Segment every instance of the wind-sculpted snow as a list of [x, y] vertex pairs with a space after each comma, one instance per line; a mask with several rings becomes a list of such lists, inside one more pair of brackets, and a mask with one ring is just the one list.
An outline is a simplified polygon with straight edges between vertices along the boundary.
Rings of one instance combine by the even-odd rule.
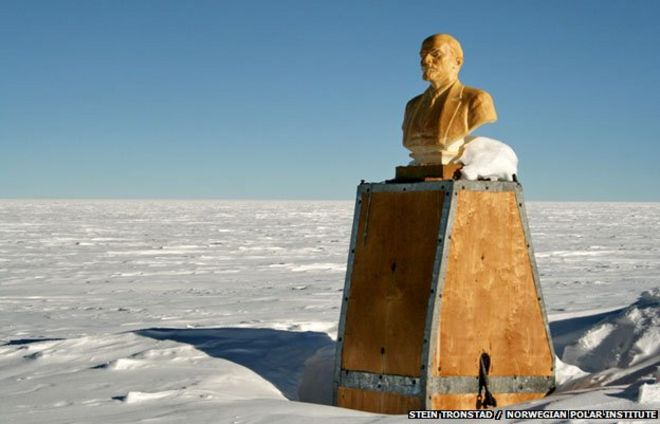
[[[145, 419], [168, 423], [318, 422], [325, 423], [407, 422], [406, 417], [385, 417], [321, 405], [329, 403], [336, 334], [353, 210], [353, 202], [182, 201], [1, 201], [0, 206], [0, 413], [1, 423], [134, 423]], [[658, 333], [658, 289], [660, 285], [660, 204], [540, 203], [528, 203], [528, 214], [557, 356], [559, 389], [550, 397], [520, 406], [526, 408], [660, 408]]]
[[563, 353], [563, 361], [574, 364], [586, 371], [595, 372], [610, 368], [627, 368], [649, 359], [660, 354], [660, 288], [644, 292], [639, 300], [621, 312], [612, 314], [593, 327], [573, 344], [566, 347]]

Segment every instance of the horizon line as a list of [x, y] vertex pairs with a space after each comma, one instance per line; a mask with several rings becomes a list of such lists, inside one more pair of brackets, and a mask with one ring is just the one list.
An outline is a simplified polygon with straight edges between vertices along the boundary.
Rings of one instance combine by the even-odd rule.
[[[0, 197], [0, 202], [5, 201], [238, 201], [273, 202], [279, 201], [288, 202], [354, 202], [356, 198], [336, 199], [306, 198], [233, 198], [211, 197], [110, 197]], [[525, 199], [527, 203], [619, 203], [660, 204], [660, 200], [584, 200], [530, 199]]]

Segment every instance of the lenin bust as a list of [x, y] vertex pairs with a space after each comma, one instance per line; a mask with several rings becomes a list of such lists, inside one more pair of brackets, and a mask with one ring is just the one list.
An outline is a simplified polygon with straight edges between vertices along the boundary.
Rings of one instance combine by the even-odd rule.
[[461, 153], [463, 145], [471, 139], [468, 135], [475, 129], [483, 124], [496, 121], [497, 117], [492, 98], [487, 92], [462, 85], [458, 78], [458, 74], [463, 63], [463, 53], [459, 41], [447, 34], [435, 34], [425, 39], [422, 44], [420, 54], [423, 79], [429, 81], [430, 85], [425, 92], [411, 99], [406, 106], [403, 127], [403, 145], [411, 151], [412, 165], [429, 165], [454, 163]]

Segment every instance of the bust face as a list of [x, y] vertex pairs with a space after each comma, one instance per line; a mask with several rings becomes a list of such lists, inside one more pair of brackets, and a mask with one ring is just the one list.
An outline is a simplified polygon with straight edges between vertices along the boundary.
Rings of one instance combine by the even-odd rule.
[[423, 43], [420, 52], [420, 63], [423, 75], [423, 79], [428, 81], [437, 86], [457, 80], [462, 59], [456, 55], [447, 42], [439, 37], [435, 37]]

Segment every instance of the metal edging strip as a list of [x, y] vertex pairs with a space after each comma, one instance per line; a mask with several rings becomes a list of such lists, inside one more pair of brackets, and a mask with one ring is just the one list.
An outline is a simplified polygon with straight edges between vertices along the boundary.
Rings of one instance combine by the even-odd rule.
[[438, 229], [436, 249], [431, 280], [431, 285], [427, 307], [424, 335], [422, 348], [421, 367], [420, 373], [421, 377], [420, 385], [422, 388], [422, 403], [424, 400], [428, 373], [427, 373], [433, 324], [433, 313], [435, 306], [438, 281], [441, 265], [444, 261], [443, 256], [443, 239], [447, 226], [451, 201], [451, 196], [453, 183], [448, 183], [443, 191], [438, 191], [443, 195], [442, 203], [442, 207]]
[[547, 313], [543, 296], [542, 289], [531, 238], [531, 233], [526, 213], [525, 204], [523, 194], [522, 185], [517, 184], [515, 195], [516, 202], [518, 209], [520, 218], [523, 228], [531, 268], [538, 301], [539, 303], [552, 359], [552, 369], [548, 371], [552, 372], [552, 387], [554, 387], [555, 382], [556, 358], [552, 341], [549, 324], [547, 317]]
[[502, 181], [478, 181], [457, 180], [455, 183], [455, 187], [457, 191], [463, 190], [470, 191], [504, 192], [515, 191], [517, 188], [518, 184], [514, 182]]
[[501, 181], [479, 181], [457, 180], [440, 180], [436, 181], [431, 181], [404, 183], [368, 183], [373, 193], [385, 192], [431, 191], [436, 190], [444, 191], [451, 190], [454, 186], [457, 190], [478, 191], [505, 192], [512, 191], [516, 191], [519, 184], [515, 182]]
[[377, 183], [373, 184], [373, 192], [398, 192], [421, 191], [445, 190], [454, 183], [450, 180], [444, 180], [442, 181], [416, 182], [410, 183]]
[[[496, 395], [499, 393], [546, 393], [552, 386], [553, 382], [553, 378], [549, 376], [488, 376], [488, 385], [489, 391]], [[479, 376], [444, 376], [431, 378], [431, 386], [433, 389], [433, 394], [449, 394], [464, 393], [477, 394], [479, 391]]]
[[419, 396], [421, 392], [421, 386], [419, 383], [420, 379], [416, 377], [372, 373], [368, 372], [352, 371], [344, 370], [342, 374], [342, 384], [344, 387], [371, 391], [395, 393], [408, 396]]
[[[420, 396], [426, 391], [419, 378], [406, 376], [373, 373], [367, 372], [343, 370], [342, 387], [379, 392], [385, 392], [408, 396]], [[550, 376], [489, 376], [489, 389], [493, 394], [504, 393], [545, 393], [554, 385], [554, 379]], [[479, 376], [444, 376], [440, 377], [432, 377], [426, 385], [432, 389], [431, 393], [435, 395], [454, 394], [476, 394], [479, 390]]]
[[356, 193], [356, 198], [349, 250], [344, 287], [342, 294], [341, 310], [337, 336], [335, 356], [335, 368], [332, 399], [333, 405], [337, 405], [337, 391], [341, 383], [341, 373], [343, 344], [345, 333], [346, 316], [348, 308], [348, 302], [350, 294], [351, 280], [358, 234], [359, 221], [361, 210], [361, 196], [364, 191], [370, 192], [370, 188], [364, 188], [372, 185], [361, 183], [357, 188]]
[[429, 393], [433, 393], [432, 384], [432, 368], [437, 351], [438, 341], [434, 340], [439, 336], [438, 328], [441, 306], [442, 293], [447, 266], [452, 227], [456, 208], [456, 200], [457, 194], [456, 185], [452, 182], [444, 192], [443, 210], [438, 232], [436, 255], [432, 277], [432, 288], [429, 298], [424, 338], [425, 344], [422, 351], [422, 366], [426, 368], [422, 370], [423, 404], [427, 404]]

